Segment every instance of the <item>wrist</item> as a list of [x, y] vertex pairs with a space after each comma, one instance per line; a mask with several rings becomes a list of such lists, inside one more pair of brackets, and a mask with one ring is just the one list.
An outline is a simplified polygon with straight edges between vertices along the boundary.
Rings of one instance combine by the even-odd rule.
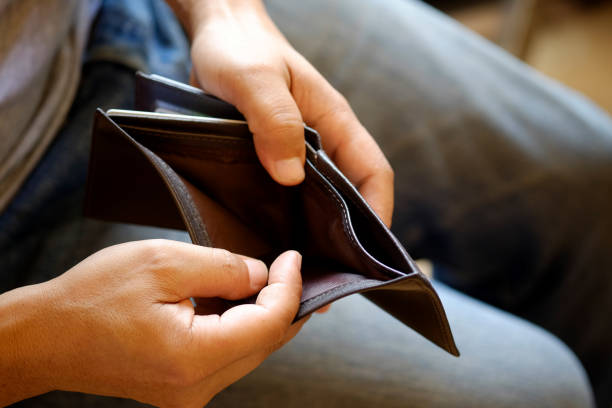
[[212, 18], [217, 17], [230, 17], [235, 11], [247, 9], [265, 13], [265, 8], [261, 0], [165, 0], [172, 9], [184, 28], [190, 39], [193, 39], [199, 28], [201, 26]]
[[49, 305], [47, 293], [49, 289], [47, 284], [39, 284], [19, 288], [0, 295], [0, 351], [0, 402], [2, 406], [53, 390], [51, 368], [48, 363], [54, 354], [50, 351], [55, 347], [50, 342], [49, 329], [45, 315]]

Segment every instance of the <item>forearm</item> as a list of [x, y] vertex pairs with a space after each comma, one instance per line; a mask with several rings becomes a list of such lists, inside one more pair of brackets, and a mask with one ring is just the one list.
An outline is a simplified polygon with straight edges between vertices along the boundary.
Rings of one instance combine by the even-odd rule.
[[5, 406], [24, 399], [50, 391], [49, 377], [44, 368], [44, 351], [40, 348], [48, 346], [42, 326], [42, 312], [44, 304], [41, 300], [44, 290], [43, 285], [33, 285], [16, 289], [0, 295], [0, 406]]

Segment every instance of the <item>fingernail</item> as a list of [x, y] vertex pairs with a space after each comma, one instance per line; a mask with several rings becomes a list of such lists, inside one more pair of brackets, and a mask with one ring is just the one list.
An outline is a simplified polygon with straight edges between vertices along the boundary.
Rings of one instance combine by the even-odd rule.
[[274, 163], [274, 168], [277, 179], [284, 184], [291, 185], [299, 184], [304, 178], [305, 174], [303, 165], [301, 160], [297, 157], [293, 157], [287, 159], [279, 160]]
[[252, 258], [244, 257], [243, 260], [246, 264], [249, 270], [249, 275], [250, 279], [251, 287], [257, 290], [261, 289], [267, 284], [268, 276], [268, 271], [266, 265], [262, 261]]
[[302, 261], [302, 255], [298, 252], [297, 251], [293, 251], [294, 261], [296, 265], [297, 269], [301, 269]]

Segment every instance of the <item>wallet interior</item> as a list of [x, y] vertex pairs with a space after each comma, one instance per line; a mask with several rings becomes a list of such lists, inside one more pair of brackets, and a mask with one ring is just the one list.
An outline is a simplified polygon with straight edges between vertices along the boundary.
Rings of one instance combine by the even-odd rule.
[[[237, 121], [220, 124], [186, 116], [168, 120], [151, 114], [136, 115], [111, 113], [110, 118], [139, 144], [167, 164], [166, 173], [173, 172], [181, 181], [200, 218], [185, 218], [186, 224], [202, 222], [202, 225], [186, 225], [188, 231], [206, 228], [210, 245], [257, 258], [269, 263], [284, 250], [295, 249], [303, 254], [303, 300], [313, 299], [328, 290], [336, 290], [341, 285], [348, 291], [352, 285], [358, 291], [368, 280], [386, 281], [407, 275], [399, 270], [412, 270], [397, 246], [383, 231], [377, 231], [375, 226], [351, 200], [347, 200], [314, 165], [316, 150], [308, 145], [308, 156], [305, 167], [306, 177], [303, 183], [292, 188], [277, 184], [259, 163], [247, 125]], [[191, 234], [194, 242], [200, 244], [198, 237]]]
[[[99, 219], [187, 230], [194, 244], [225, 248], [233, 252], [259, 258], [269, 264], [284, 250], [297, 248], [303, 255], [302, 273], [303, 293], [296, 320], [335, 300], [358, 292], [453, 355], [459, 355], [441, 303], [430, 282], [420, 272], [405, 250], [352, 185], [325, 154], [315, 131], [305, 126], [306, 151], [305, 180], [299, 186], [287, 187], [275, 183], [261, 165], [255, 153], [252, 136], [244, 119], [234, 107], [191, 87], [152, 75], [138, 74], [136, 84], [136, 107], [141, 111], [97, 111], [94, 126], [85, 209], [85, 214]], [[212, 115], [206, 119], [196, 113]]]

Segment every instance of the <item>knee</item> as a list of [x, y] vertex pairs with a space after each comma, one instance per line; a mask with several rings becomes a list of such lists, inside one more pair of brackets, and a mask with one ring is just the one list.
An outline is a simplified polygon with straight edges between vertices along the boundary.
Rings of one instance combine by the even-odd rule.
[[584, 369], [572, 351], [552, 334], [522, 319], [475, 301], [440, 284], [436, 284], [449, 316], [458, 345], [462, 355], [459, 359], [448, 361], [443, 372], [438, 374], [438, 381], [448, 383], [443, 389], [447, 399], [452, 400], [455, 406], [538, 407], [590, 407], [594, 405], [592, 391]]

